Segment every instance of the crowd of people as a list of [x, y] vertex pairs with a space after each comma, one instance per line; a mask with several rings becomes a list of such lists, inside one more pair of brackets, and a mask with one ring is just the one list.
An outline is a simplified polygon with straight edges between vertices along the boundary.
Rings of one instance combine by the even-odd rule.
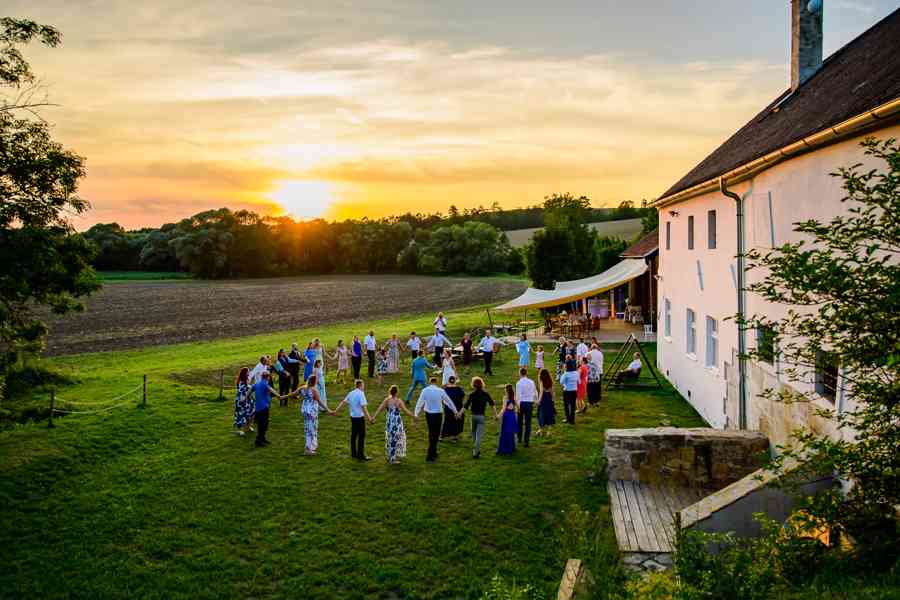
[[[560, 387], [565, 423], [574, 426], [576, 415], [601, 401], [604, 358], [597, 339], [557, 340], [555, 377], [545, 364], [543, 346], [533, 347], [525, 333], [514, 346], [518, 357], [518, 381], [503, 385], [503, 399], [496, 404], [487, 388], [486, 379], [493, 376], [493, 357], [506, 342], [494, 337], [488, 328], [477, 343], [468, 332], [462, 337], [455, 353], [465, 374], [470, 373], [479, 359], [483, 366], [483, 374], [471, 378], [469, 393], [462, 388], [452, 342], [447, 336], [447, 318], [440, 312], [434, 320], [434, 333], [423, 341], [413, 330], [403, 345], [396, 334], [380, 345], [372, 329], [361, 340], [355, 335], [348, 346], [340, 339], [333, 353], [328, 353], [319, 338], [313, 339], [302, 353], [295, 342], [289, 351], [279, 350], [275, 359], [264, 354], [254, 368], [242, 368], [237, 377], [233, 427], [241, 437], [255, 430], [257, 447], [269, 445], [267, 434], [272, 400], [277, 397], [281, 406], [288, 406], [291, 399], [298, 397], [305, 430], [305, 454], [314, 456], [318, 451], [318, 421], [321, 414], [336, 416], [346, 407], [350, 420], [350, 457], [359, 460], [371, 460], [365, 451], [366, 427], [385, 415], [384, 448], [387, 461], [394, 465], [407, 457], [407, 438], [404, 415], [417, 424], [423, 413], [428, 432], [427, 462], [437, 461], [439, 442], [460, 441], [468, 413], [473, 459], [480, 459], [487, 419], [492, 415], [500, 424], [496, 455], [513, 454], [518, 446], [529, 448], [535, 415], [538, 424], [534, 435], [549, 435], [556, 422], [556, 386]], [[369, 413], [365, 380], [361, 378], [362, 360], [366, 358], [368, 379], [383, 385], [384, 375], [401, 371], [403, 346], [409, 354], [411, 382], [404, 397], [394, 384], [373, 413]], [[336, 364], [335, 383], [345, 383], [352, 368], [352, 388], [334, 408], [329, 407], [326, 390], [326, 364], [329, 359]], [[528, 376], [532, 367], [537, 374], [536, 382]], [[418, 396], [413, 408], [411, 403], [418, 389]]]

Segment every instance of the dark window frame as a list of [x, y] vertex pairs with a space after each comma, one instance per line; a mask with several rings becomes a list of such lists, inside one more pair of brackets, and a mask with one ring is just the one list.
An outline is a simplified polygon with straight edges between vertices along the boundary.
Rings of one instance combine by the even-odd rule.
[[839, 364], [835, 356], [827, 351], [819, 350], [816, 354], [815, 377], [815, 392], [820, 396], [824, 398], [832, 404], [836, 403], [838, 388], [839, 368]]
[[758, 324], [756, 325], [756, 354], [759, 361], [772, 365], [776, 364], [775, 363], [777, 351], [776, 346], [776, 332], [774, 328]]
[[707, 214], [708, 228], [708, 249], [717, 249], [717, 219], [716, 210], [709, 210]]
[[671, 221], [667, 221], [666, 224], [666, 250], [671, 250]]
[[689, 250], [693, 250], [695, 246], [694, 241], [694, 216], [689, 214], [688, 219], [688, 233], [687, 237], [688, 247]]

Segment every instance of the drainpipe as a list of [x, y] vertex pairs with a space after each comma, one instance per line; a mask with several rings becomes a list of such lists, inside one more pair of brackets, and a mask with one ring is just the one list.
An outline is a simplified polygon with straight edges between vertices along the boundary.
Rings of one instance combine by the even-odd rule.
[[739, 394], [738, 415], [738, 427], [742, 430], [747, 429], [747, 388], [746, 384], [747, 372], [747, 365], [746, 356], [747, 350], [745, 316], [746, 307], [745, 294], [745, 247], [744, 224], [744, 202], [741, 196], [727, 189], [725, 177], [719, 177], [719, 192], [736, 202], [737, 241], [737, 295], [738, 333], [738, 390]]

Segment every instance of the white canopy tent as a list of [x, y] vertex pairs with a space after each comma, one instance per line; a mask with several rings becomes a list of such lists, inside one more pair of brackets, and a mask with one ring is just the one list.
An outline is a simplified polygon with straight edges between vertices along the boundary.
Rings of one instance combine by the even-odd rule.
[[629, 258], [623, 260], [603, 273], [583, 279], [569, 281], [557, 282], [554, 290], [544, 290], [529, 288], [520, 296], [494, 309], [501, 311], [543, 308], [565, 304], [595, 296], [618, 286], [642, 275], [648, 271], [648, 266], [643, 258]]

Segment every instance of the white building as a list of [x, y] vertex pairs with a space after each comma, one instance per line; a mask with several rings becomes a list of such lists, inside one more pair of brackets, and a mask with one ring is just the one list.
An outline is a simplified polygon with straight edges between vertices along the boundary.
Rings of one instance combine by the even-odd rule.
[[[774, 444], [784, 443], [793, 429], [803, 426], [829, 434], [831, 425], [814, 415], [814, 406], [801, 403], [786, 404], [761, 398], [759, 392], [786, 384], [775, 357], [771, 363], [738, 360], [742, 336], [749, 349], [766, 333], [752, 328], [741, 336], [734, 320], [725, 320], [738, 312], [742, 260], [738, 261], [740, 237], [746, 249], [769, 248], [797, 240], [791, 223], [807, 219], [827, 220], [847, 209], [840, 179], [830, 176], [838, 167], [872, 163], [858, 144], [867, 136], [900, 138], [900, 8], [822, 62], [822, 3], [792, 0], [792, 86], [661, 196], [655, 204], [660, 216], [658, 308], [659, 312], [658, 360], [660, 370], [713, 427], [761, 429]], [[813, 404], [841, 408], [844, 401], [838, 374], [825, 367], [794, 389], [817, 392]], [[774, 319], [786, 312], [785, 306], [765, 306], [760, 298], [745, 292], [745, 315], [766, 314]]]

